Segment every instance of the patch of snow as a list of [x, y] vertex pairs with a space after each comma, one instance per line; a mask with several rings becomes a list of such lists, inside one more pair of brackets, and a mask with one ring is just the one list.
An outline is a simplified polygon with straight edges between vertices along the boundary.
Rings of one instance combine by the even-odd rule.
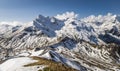
[[18, 56], [29, 56], [31, 54], [27, 53], [22, 53], [20, 54], [16, 55]]

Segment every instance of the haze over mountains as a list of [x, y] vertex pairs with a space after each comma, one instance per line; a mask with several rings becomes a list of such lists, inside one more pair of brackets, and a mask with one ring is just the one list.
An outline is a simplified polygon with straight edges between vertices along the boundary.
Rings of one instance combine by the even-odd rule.
[[[52, 71], [56, 70], [45, 63], [41, 63], [37, 61], [40, 61], [42, 58], [49, 59], [45, 61], [53, 60], [52, 61], [57, 63], [57, 64], [61, 63], [61, 64], [65, 65], [65, 69], [68, 67], [72, 68], [71, 71], [113, 71], [111, 70], [119, 71], [120, 69], [120, 16], [118, 15], [111, 15], [113, 14], [109, 13], [106, 15], [100, 15], [96, 16], [92, 15], [88, 17], [81, 19], [77, 18], [78, 14], [76, 14], [73, 12], [67, 12], [63, 14], [51, 17], [47, 17], [40, 15], [34, 20], [31, 22], [26, 24], [22, 24], [18, 22], [13, 22], [13, 24], [6, 23], [0, 24], [0, 58], [1, 62], [0, 67], [0, 71], [38, 71], [43, 70], [47, 67], [48, 68]], [[62, 71], [66, 71], [67, 70], [60, 70]], [[26, 65], [28, 66], [26, 68], [25, 64]], [[10, 66], [7, 64], [11, 64]]]

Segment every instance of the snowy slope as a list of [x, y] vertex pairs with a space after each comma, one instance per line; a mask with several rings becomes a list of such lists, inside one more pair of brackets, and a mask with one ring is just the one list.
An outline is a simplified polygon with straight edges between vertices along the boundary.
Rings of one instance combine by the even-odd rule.
[[41, 70], [45, 67], [47, 67], [43, 65], [39, 66], [41, 65], [36, 66], [26, 67], [23, 66], [31, 63], [38, 62], [35, 60], [30, 59], [32, 58], [24, 57], [19, 57], [21, 58], [17, 58], [11, 59], [7, 61], [0, 65], [0, 71], [37, 71], [41, 69]]
[[[120, 42], [120, 16], [109, 13], [106, 15], [100, 15], [96, 16], [92, 15], [88, 17], [82, 19], [78, 19], [77, 17], [78, 15], [73, 12], [66, 12], [66, 13], [52, 17], [45, 17], [41, 15], [40, 15], [32, 22], [19, 26], [15, 25], [15, 26], [8, 25], [10, 26], [2, 25], [0, 27], [4, 30], [0, 31], [3, 32], [0, 38], [0, 61], [5, 60], [11, 58], [24, 56], [27, 57], [32, 56], [36, 56], [48, 59], [50, 59], [57, 62], [61, 62], [61, 63], [78, 70], [83, 71], [92, 71], [90, 70], [97, 71], [108, 71], [112, 70], [119, 71], [120, 67], [119, 68], [120, 54], [120, 50], [119, 46]], [[6, 29], [6, 28], [12, 30], [5, 33]], [[16, 30], [11, 28], [15, 27], [17, 29]], [[0, 67], [3, 67], [1, 63]], [[13, 32], [10, 31], [15, 31]], [[24, 63], [22, 60], [21, 61]]]

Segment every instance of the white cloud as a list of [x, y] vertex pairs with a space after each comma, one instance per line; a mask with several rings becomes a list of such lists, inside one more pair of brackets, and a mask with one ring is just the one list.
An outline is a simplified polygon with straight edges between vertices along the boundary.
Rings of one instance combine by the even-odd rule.
[[60, 20], [65, 20], [69, 18], [77, 18], [78, 16], [78, 14], [76, 14], [73, 12], [67, 12], [65, 13], [61, 14], [63, 15], [58, 14], [58, 15], [54, 17]]
[[23, 23], [22, 22], [14, 21], [10, 22], [2, 21], [1, 23], [0, 21], [0, 25], [8, 25], [13, 26], [22, 25]]
[[117, 15], [114, 15], [110, 13], [106, 14], [108, 15], [97, 15], [99, 16], [92, 15], [82, 19], [81, 20], [85, 22], [89, 22], [93, 23], [98, 22], [107, 22], [105, 21], [109, 22], [113, 22], [116, 18]]

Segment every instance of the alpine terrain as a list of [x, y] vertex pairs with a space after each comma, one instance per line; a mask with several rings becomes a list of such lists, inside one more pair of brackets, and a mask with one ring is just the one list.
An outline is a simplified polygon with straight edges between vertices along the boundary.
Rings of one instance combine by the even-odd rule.
[[67, 12], [61, 15], [59, 13], [57, 16], [49, 17], [50, 16], [47, 17], [40, 15], [34, 20], [32, 22], [25, 24], [18, 23], [14, 25], [12, 24], [6, 23], [0, 24], [0, 71], [120, 71], [120, 16], [109, 13], [106, 15], [100, 15], [96, 16], [92, 15], [88, 17], [80, 19], [79, 20], [78, 15], [73, 12]]

